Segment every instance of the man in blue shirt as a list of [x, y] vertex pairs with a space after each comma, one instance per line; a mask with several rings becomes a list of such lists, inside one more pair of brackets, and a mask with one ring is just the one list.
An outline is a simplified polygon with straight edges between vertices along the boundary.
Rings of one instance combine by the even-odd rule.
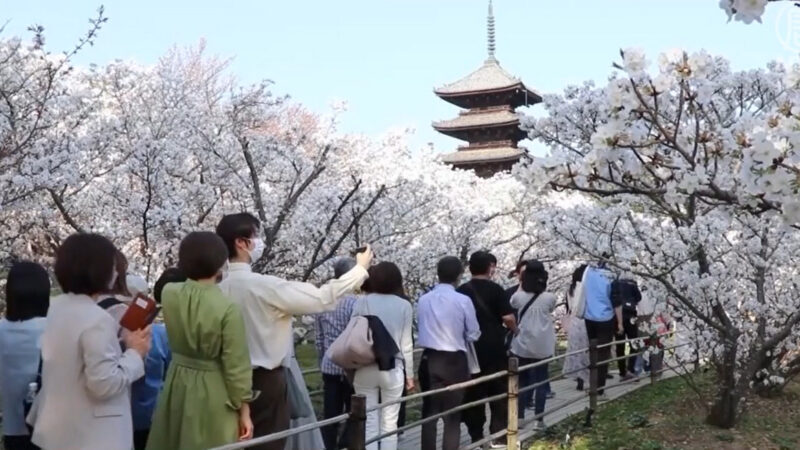
[[[463, 265], [457, 257], [444, 257], [437, 265], [439, 284], [420, 298], [418, 305], [418, 344], [424, 349], [420, 363], [419, 372], [420, 385], [423, 391], [433, 390], [469, 380], [470, 372], [467, 360], [467, 346], [478, 340], [481, 333], [474, 307], [470, 298], [457, 292], [455, 288], [463, 272]], [[457, 390], [423, 398], [423, 417], [429, 417], [461, 405], [464, 395], [464, 390]], [[458, 449], [460, 442], [460, 413], [456, 412], [444, 417], [443, 450]], [[422, 424], [421, 449], [426, 450], [436, 450], [437, 420]]]
[[[608, 361], [611, 357], [611, 343], [618, 331], [623, 329], [621, 305], [611, 294], [611, 284], [614, 276], [602, 263], [598, 266], [588, 266], [584, 274], [583, 281], [583, 290], [585, 298], [585, 311], [584, 315], [588, 340], [595, 339], [600, 347], [598, 350], [598, 361]], [[598, 365], [598, 394], [603, 396], [608, 373], [608, 363]]]

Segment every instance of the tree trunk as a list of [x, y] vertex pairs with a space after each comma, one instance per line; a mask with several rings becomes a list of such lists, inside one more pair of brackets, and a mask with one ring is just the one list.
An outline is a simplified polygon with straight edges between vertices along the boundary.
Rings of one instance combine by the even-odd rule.
[[728, 342], [724, 346], [723, 353], [716, 362], [716, 373], [717, 377], [716, 381], [718, 386], [714, 401], [710, 409], [706, 418], [706, 423], [720, 428], [729, 429], [735, 426], [739, 417], [739, 408], [741, 397], [741, 393], [738, 388], [735, 375], [737, 344]]
[[720, 387], [714, 402], [706, 418], [706, 423], [713, 426], [726, 429], [732, 428], [736, 425], [738, 418], [738, 410], [740, 398], [735, 389], [729, 389], [726, 387]]

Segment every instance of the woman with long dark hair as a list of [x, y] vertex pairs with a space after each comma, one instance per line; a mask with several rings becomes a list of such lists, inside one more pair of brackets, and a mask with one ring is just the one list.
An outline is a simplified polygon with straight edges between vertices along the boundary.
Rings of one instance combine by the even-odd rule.
[[[579, 350], [588, 348], [588, 339], [586, 330], [585, 321], [575, 315], [575, 304], [579, 286], [587, 266], [584, 264], [575, 269], [572, 276], [572, 280], [567, 295], [567, 315], [562, 318], [562, 322], [566, 331], [568, 344], [567, 353], [572, 353]], [[576, 390], [583, 390], [585, 382], [589, 381], [589, 358], [588, 351], [575, 354], [571, 354], [565, 358], [563, 369], [564, 376], [577, 380]]]

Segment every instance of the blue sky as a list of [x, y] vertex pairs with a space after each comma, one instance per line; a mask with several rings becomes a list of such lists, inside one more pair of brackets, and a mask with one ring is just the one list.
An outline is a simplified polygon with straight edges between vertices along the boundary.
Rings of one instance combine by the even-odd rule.
[[[326, 111], [333, 101], [346, 100], [350, 106], [342, 119], [342, 131], [377, 134], [396, 126], [409, 126], [417, 129], [412, 144], [420, 147], [431, 141], [441, 151], [451, 151], [459, 142], [431, 130], [430, 121], [455, 116], [458, 109], [437, 98], [432, 91], [433, 87], [458, 79], [478, 67], [486, 57], [486, 0], [264, 0], [260, 1], [154, 0], [117, 1], [104, 3], [109, 21], [94, 45], [75, 58], [78, 64], [103, 63], [116, 59], [129, 59], [146, 64], [153, 63], [173, 45], [195, 45], [204, 37], [210, 53], [233, 58], [232, 71], [243, 82], [273, 79], [275, 93], [287, 94], [316, 111]], [[795, 55], [781, 44], [775, 25], [786, 16], [780, 12], [791, 5], [771, 5], [762, 24], [729, 23], [715, 0], [494, 0], [497, 29], [497, 57], [506, 70], [522, 78], [529, 86], [543, 93], [560, 92], [565, 86], [592, 79], [602, 82], [612, 71], [610, 64], [618, 58], [618, 49], [630, 46], [643, 47], [654, 61], [659, 51], [676, 47], [694, 50], [702, 48], [727, 57], [737, 69], [760, 67], [772, 59], [794, 61]], [[86, 29], [87, 19], [100, 4], [100, 0], [0, 0], [0, 22], [8, 21], [4, 35], [25, 34], [25, 28], [34, 22], [45, 26], [50, 50], [67, 49]]]

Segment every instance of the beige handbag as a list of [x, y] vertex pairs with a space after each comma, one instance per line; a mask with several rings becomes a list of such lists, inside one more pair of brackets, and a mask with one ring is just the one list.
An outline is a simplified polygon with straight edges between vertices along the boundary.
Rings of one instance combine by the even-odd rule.
[[373, 341], [368, 319], [363, 316], [356, 316], [351, 318], [347, 326], [327, 350], [326, 355], [331, 361], [343, 369], [356, 369], [375, 363], [375, 355], [373, 349]]

